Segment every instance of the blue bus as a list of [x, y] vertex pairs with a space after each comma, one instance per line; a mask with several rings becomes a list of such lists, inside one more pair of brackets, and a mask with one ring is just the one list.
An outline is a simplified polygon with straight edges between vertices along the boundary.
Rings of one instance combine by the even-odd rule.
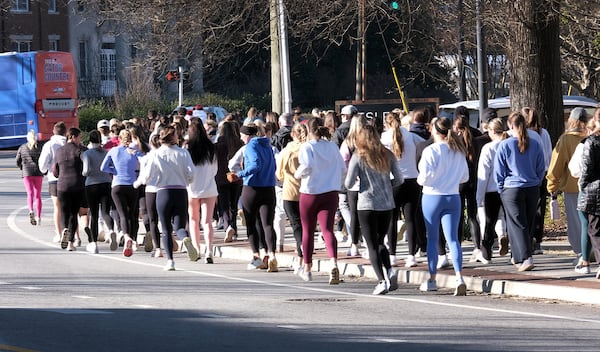
[[57, 121], [62, 121], [69, 127], [78, 127], [77, 110], [77, 90], [76, 73], [71, 54], [64, 52], [39, 52], [5, 53], [0, 54], [0, 120], [0, 148], [8, 148], [18, 146], [26, 142], [26, 136], [29, 130], [35, 131], [40, 141], [47, 141], [52, 135], [53, 126]]

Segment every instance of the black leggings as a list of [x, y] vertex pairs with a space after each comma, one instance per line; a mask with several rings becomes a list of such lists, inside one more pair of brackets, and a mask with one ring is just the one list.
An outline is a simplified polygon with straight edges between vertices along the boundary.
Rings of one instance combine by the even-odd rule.
[[90, 222], [91, 238], [87, 238], [89, 242], [96, 242], [98, 238], [99, 226], [98, 222], [100, 210], [103, 219], [106, 225], [111, 232], [114, 230], [113, 220], [110, 215], [111, 199], [110, 195], [111, 187], [111, 183], [100, 183], [86, 186], [85, 190], [89, 208]]
[[484, 199], [485, 217], [485, 228], [481, 244], [481, 249], [483, 257], [489, 260], [492, 256], [492, 248], [496, 235], [495, 230], [495, 226], [498, 219], [499, 212], [502, 207], [500, 195], [498, 192], [487, 192]]
[[383, 211], [367, 210], [358, 210], [358, 216], [363, 236], [367, 244], [369, 255], [369, 259], [377, 277], [380, 281], [385, 279], [383, 268], [387, 270], [391, 268], [389, 253], [384, 243], [384, 239], [386, 235], [392, 216], [392, 210]]
[[123, 233], [131, 237], [134, 241], [137, 240], [137, 233], [139, 225], [138, 218], [139, 213], [138, 192], [132, 185], [117, 185], [112, 188], [112, 196], [115, 207], [119, 215], [120, 229]]
[[349, 209], [351, 216], [350, 229], [351, 227], [351, 238], [352, 244], [358, 245], [361, 235], [361, 227], [358, 218], [357, 207], [358, 197], [359, 191], [352, 191], [348, 190], [347, 193], [347, 198]]
[[162, 246], [166, 251], [167, 259], [173, 260], [173, 241], [172, 234], [174, 229], [177, 236], [180, 240], [189, 237], [186, 227], [188, 218], [188, 201], [186, 189], [159, 189], [156, 195], [156, 206], [162, 229], [161, 236]]
[[303, 257], [302, 250], [302, 226], [300, 216], [299, 201], [292, 201], [284, 200], [284, 207], [286, 214], [288, 218], [293, 231], [294, 238], [296, 242], [297, 249], [297, 253], [299, 257]]
[[57, 197], [60, 205], [61, 211], [61, 218], [64, 229], [68, 228], [70, 235], [69, 241], [72, 242], [74, 239], [75, 233], [78, 228], [78, 219], [79, 209], [82, 203], [82, 200], [84, 195], [82, 191], [70, 192], [58, 191]]
[[[480, 248], [481, 238], [481, 233], [479, 223], [477, 217], [476, 192], [475, 187], [469, 183], [465, 183], [460, 185], [461, 209], [467, 209], [467, 216], [471, 238], [474, 244], [475, 248]], [[461, 220], [459, 223], [458, 235], [461, 242], [464, 237], [464, 221], [462, 221], [462, 216], [463, 212], [461, 210]]]
[[396, 254], [398, 232], [397, 221], [400, 215], [400, 209], [402, 211], [405, 227], [405, 236], [408, 240], [408, 255], [415, 255], [419, 247], [424, 248], [426, 247], [425, 233], [422, 226], [417, 226], [418, 216], [418, 209], [421, 193], [421, 188], [416, 181], [416, 179], [405, 179], [403, 184], [393, 189], [396, 208], [393, 211], [389, 227], [387, 231], [389, 251], [392, 256]]
[[237, 226], [236, 221], [238, 206], [238, 202], [242, 189], [242, 184], [237, 182], [235, 183], [230, 183], [216, 186], [218, 187], [218, 198], [217, 203], [218, 213], [223, 222], [223, 228], [226, 230], [229, 225], [237, 232]]
[[273, 225], [276, 200], [274, 187], [261, 187], [243, 186], [241, 197], [242, 206], [246, 222], [249, 242], [253, 253], [259, 253], [259, 249], [260, 237], [255, 225], [258, 217], [260, 217], [260, 221], [265, 234], [265, 240], [268, 252], [275, 252], [276, 248], [276, 236]]
[[149, 230], [154, 248], [160, 248], [160, 232], [158, 228], [158, 214], [156, 206], [156, 192], [145, 192], [145, 196], [146, 208], [148, 218], [149, 226]]

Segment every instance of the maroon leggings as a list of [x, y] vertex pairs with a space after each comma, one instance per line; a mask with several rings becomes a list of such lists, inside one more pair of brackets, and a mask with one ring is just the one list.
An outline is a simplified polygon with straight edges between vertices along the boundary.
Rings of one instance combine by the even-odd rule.
[[314, 249], [314, 232], [316, 228], [317, 219], [318, 220], [325, 242], [327, 251], [330, 258], [337, 258], [337, 241], [333, 233], [334, 223], [334, 219], [338, 204], [338, 191], [334, 191], [315, 195], [301, 193], [299, 201], [300, 205], [300, 217], [302, 225], [302, 248], [305, 264], [312, 264], [312, 257]]

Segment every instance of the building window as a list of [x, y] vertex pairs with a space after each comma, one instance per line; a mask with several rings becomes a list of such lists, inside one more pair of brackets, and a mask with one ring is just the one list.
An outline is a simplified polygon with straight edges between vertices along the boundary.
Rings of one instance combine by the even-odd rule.
[[31, 51], [31, 47], [32, 41], [30, 40], [15, 40], [13, 41], [12, 42], [12, 51], [21, 52], [26, 52]]
[[83, 78], [87, 78], [88, 67], [87, 50], [87, 43], [84, 41], [80, 41], [79, 44], [79, 77], [83, 79]]
[[58, 51], [58, 42], [60, 38], [60, 36], [56, 35], [49, 35], [48, 38], [48, 50], [53, 51]]
[[116, 58], [115, 51], [110, 49], [105, 49], [101, 51], [100, 58], [100, 66], [101, 80], [106, 81], [112, 81], [116, 80]]
[[11, 0], [11, 11], [16, 12], [29, 12], [29, 0]]
[[57, 13], [57, 11], [56, 0], [48, 0], [48, 13]]

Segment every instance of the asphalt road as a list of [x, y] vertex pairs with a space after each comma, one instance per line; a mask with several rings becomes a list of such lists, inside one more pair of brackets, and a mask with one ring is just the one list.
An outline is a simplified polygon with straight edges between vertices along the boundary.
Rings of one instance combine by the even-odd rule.
[[50, 242], [53, 235], [50, 222], [51, 206], [50, 201], [44, 201], [44, 225], [33, 228], [28, 222], [24, 188], [9, 151], [0, 154], [0, 351], [303, 351], [599, 351], [600, 308], [594, 306], [516, 299], [489, 295], [452, 296], [452, 292], [422, 293], [413, 285], [400, 285], [399, 290], [384, 296], [370, 295], [375, 284], [372, 280], [348, 278], [338, 286], [329, 286], [325, 275], [315, 275], [313, 282], [305, 283], [283, 267], [278, 274], [246, 270], [246, 262], [216, 258], [213, 265], [189, 262], [183, 254], [176, 254], [177, 272], [162, 271], [165, 260], [151, 258], [143, 251], [126, 258], [102, 244], [98, 255], [89, 254], [81, 246], [77, 252], [66, 252]]

